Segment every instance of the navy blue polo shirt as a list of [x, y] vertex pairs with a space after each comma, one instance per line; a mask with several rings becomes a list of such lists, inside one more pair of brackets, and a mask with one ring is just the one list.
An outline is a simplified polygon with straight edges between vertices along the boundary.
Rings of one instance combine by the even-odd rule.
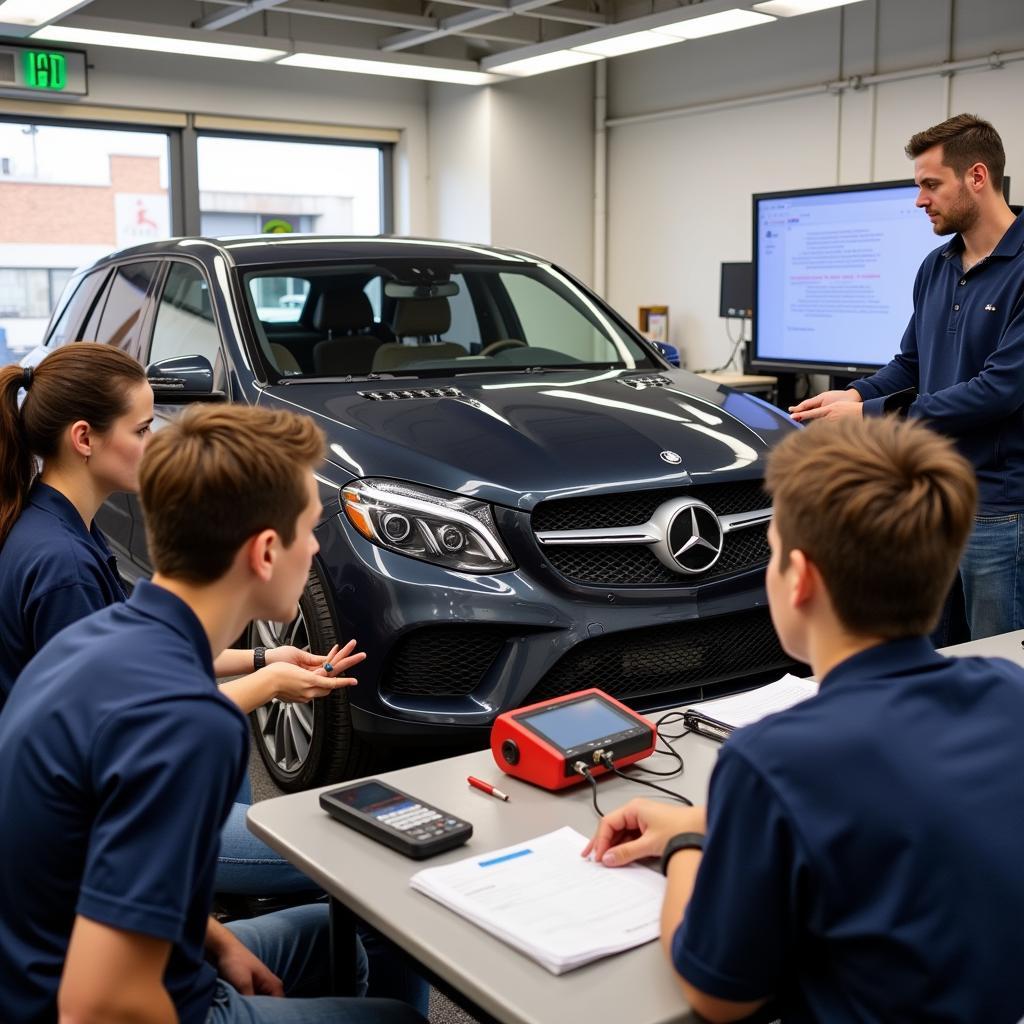
[[215, 984], [215, 970], [204, 960], [203, 947], [222, 827], [246, 766], [248, 742], [247, 719], [215, 686], [209, 641], [193, 611], [168, 590], [140, 581], [128, 602], [114, 604], [68, 627], [33, 658], [0, 715], [0, 1002], [3, 1019], [25, 1024], [56, 1020], [56, 997], [75, 915], [173, 944], [164, 982], [183, 1024], [200, 1024], [206, 1019]]
[[32, 487], [26, 505], [0, 550], [0, 708], [8, 696], [18, 675], [35, 653], [63, 628], [93, 612], [126, 598], [114, 558], [98, 526], [88, 530], [75, 506], [57, 490], [38, 481]]
[[1024, 510], [1024, 244], [1024, 212], [1005, 233], [993, 253], [964, 272], [962, 260], [964, 244], [960, 235], [925, 258], [914, 284], [914, 312], [902, 340], [900, 353], [876, 374], [851, 385], [863, 397], [865, 415], [881, 414], [884, 396], [912, 387], [920, 392], [907, 414], [919, 417], [954, 440], [959, 450], [974, 465], [979, 483], [979, 512], [983, 515], [998, 515]]
[[926, 638], [888, 643], [853, 656], [826, 674], [818, 696], [740, 731], [723, 748], [711, 780], [707, 841], [691, 902], [672, 942], [675, 966], [690, 983], [707, 994], [736, 1002], [775, 996], [784, 1024], [812, 1021], [834, 1024], [906, 1021], [952, 1021], [1015, 1024], [1024, 1016], [1024, 973], [1020, 969], [1021, 928], [1024, 921], [1024, 670], [1003, 659], [948, 659], [934, 652]]

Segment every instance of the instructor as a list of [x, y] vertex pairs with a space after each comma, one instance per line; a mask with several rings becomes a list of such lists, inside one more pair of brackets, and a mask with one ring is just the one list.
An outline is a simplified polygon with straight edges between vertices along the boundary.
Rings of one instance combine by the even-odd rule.
[[901, 343], [900, 353], [874, 375], [852, 383], [848, 389], [824, 392], [790, 409], [796, 421], [881, 414], [899, 408], [952, 438], [974, 468], [979, 482], [979, 509], [960, 569], [972, 640], [1024, 627], [1024, 568], [1019, 568], [1024, 546], [1024, 247], [1024, 214], [1015, 217], [1002, 195], [1005, 155], [1001, 138], [991, 124], [975, 116], [962, 113], [913, 136], [906, 147], [920, 192], [915, 204], [927, 213], [936, 235], [955, 235], [949, 244], [928, 254], [918, 272], [914, 287], [914, 311]]

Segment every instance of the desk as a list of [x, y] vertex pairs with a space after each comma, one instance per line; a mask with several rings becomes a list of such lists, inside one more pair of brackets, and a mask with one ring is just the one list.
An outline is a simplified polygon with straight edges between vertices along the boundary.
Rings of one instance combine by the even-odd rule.
[[697, 374], [703, 378], [718, 384], [727, 386], [739, 391], [759, 394], [769, 397], [773, 395], [778, 382], [778, 377], [769, 375], [756, 375], [731, 372], [705, 372]]
[[[553, 794], [502, 775], [500, 786], [512, 799], [506, 804], [465, 784], [469, 774], [496, 781], [500, 774], [488, 750], [380, 775], [385, 780], [474, 824], [474, 835], [468, 844], [421, 863], [409, 859], [334, 821], [318, 807], [320, 789], [263, 801], [250, 807], [247, 820], [252, 831], [320, 884], [327, 892], [411, 955], [462, 997], [470, 1013], [482, 1012], [503, 1024], [562, 1024], [598, 1020], [646, 1024], [679, 1024], [694, 1021], [657, 941], [557, 976], [446, 908], [408, 887], [408, 880], [421, 866], [443, 864], [513, 844], [569, 824], [588, 837], [597, 825], [588, 786]], [[666, 784], [698, 803], [703, 802], [719, 747], [718, 743], [689, 734], [675, 745], [686, 761], [684, 774]], [[647, 790], [611, 776], [599, 782], [599, 803], [606, 812]], [[658, 754], [650, 766], [664, 768], [674, 762]]]
[[[335, 898], [414, 957], [447, 986], [461, 994], [470, 1011], [506, 1024], [563, 1024], [601, 1019], [639, 1024], [676, 1024], [693, 1021], [657, 941], [558, 977], [459, 916], [408, 887], [408, 878], [422, 866], [335, 822], [318, 805], [319, 790], [259, 802], [248, 810], [251, 831], [303, 870]], [[385, 774], [379, 777], [474, 824], [471, 843], [424, 863], [442, 864], [510, 845], [568, 824], [589, 836], [596, 825], [588, 786], [553, 794], [503, 776], [500, 785], [512, 797], [508, 805], [466, 785], [466, 777], [500, 778], [489, 750]], [[675, 744], [685, 760], [685, 772], [666, 784], [697, 803], [704, 802], [719, 743], [690, 734]], [[1000, 656], [1024, 665], [1024, 630], [944, 649], [951, 656]], [[599, 782], [599, 802], [605, 812], [646, 791], [617, 778], [605, 778]], [[670, 762], [660, 754], [656, 762]]]

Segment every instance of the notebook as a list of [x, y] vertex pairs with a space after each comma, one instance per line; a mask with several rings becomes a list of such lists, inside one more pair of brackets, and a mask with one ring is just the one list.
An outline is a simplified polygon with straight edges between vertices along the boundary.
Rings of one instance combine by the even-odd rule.
[[525, 842], [446, 865], [421, 870], [410, 878], [411, 887], [458, 913], [558, 975], [595, 960], [654, 940], [660, 933], [660, 913], [666, 879], [649, 868], [636, 864], [613, 869], [580, 857], [588, 839], [573, 828], [565, 827]]
[[746, 692], [714, 699], [689, 707], [684, 711], [683, 720], [685, 726], [695, 732], [720, 741], [727, 739], [734, 730], [753, 723], [771, 714], [785, 710], [817, 694], [819, 685], [815, 680], [802, 678], [787, 674], [777, 681]]

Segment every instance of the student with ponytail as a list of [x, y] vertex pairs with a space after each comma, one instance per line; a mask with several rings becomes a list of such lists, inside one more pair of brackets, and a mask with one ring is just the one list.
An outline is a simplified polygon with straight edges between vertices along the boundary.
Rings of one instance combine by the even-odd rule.
[[[0, 535], [0, 709], [6, 701], [22, 669], [52, 637], [79, 619], [127, 598], [114, 558], [93, 517], [112, 493], [137, 491], [139, 466], [153, 420], [153, 393], [139, 362], [112, 346], [80, 342], [54, 350], [35, 369], [8, 365], [0, 370]], [[356, 681], [338, 675], [363, 659], [352, 643], [321, 657], [287, 646], [266, 652], [267, 666], [253, 673], [253, 651], [225, 650], [214, 665], [217, 676], [248, 674], [220, 685], [223, 692], [247, 713], [273, 698], [304, 702]], [[251, 835], [243, 823], [249, 796], [247, 781], [225, 828], [217, 884], [219, 891], [259, 894], [301, 891], [313, 888], [312, 883]], [[322, 667], [328, 659], [333, 671], [326, 673]]]

